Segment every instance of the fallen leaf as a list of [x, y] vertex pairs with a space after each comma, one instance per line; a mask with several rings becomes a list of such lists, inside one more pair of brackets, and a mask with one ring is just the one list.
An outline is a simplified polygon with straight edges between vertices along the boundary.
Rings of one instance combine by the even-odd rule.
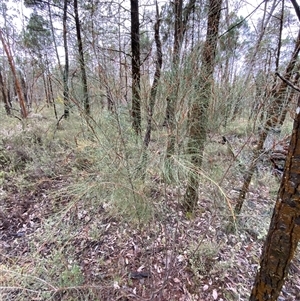
[[215, 289], [214, 288], [212, 295], [213, 293], [213, 299], [216, 300], [217, 300], [218, 296], [217, 290]]

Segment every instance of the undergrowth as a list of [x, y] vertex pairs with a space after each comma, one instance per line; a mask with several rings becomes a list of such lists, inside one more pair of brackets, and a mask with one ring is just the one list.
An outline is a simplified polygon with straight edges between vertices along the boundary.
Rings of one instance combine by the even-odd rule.
[[[137, 169], [140, 163], [143, 146], [132, 130], [126, 107], [114, 113], [95, 111], [92, 118], [85, 120], [75, 110], [69, 120], [61, 120], [58, 126], [51, 109], [45, 108], [42, 112], [43, 120], [30, 119], [23, 123], [12, 117], [8, 117], [1, 111], [3, 117], [0, 146], [1, 220], [2, 251], [0, 265], [0, 300], [133, 300], [137, 298], [156, 300], [180, 300], [183, 291], [192, 300], [199, 300], [198, 296], [209, 299], [216, 293], [225, 300], [245, 300], [257, 265], [262, 240], [265, 235], [273, 204], [266, 187], [271, 175], [253, 183], [250, 193], [250, 199], [241, 215], [237, 234], [227, 234], [225, 224], [233, 214], [232, 208], [241, 182], [239, 163], [222, 143], [222, 137], [216, 133], [209, 137], [205, 150], [202, 170], [195, 170], [181, 148], [172, 158], [173, 163], [166, 174], [164, 162], [167, 131], [159, 127], [154, 131], [149, 150], [149, 159], [145, 178], [140, 177]], [[199, 177], [201, 183], [199, 189], [200, 203], [193, 216], [185, 214], [181, 202], [184, 194], [187, 176], [191, 171]], [[231, 125], [224, 133], [234, 146], [237, 155], [242, 147], [243, 153], [248, 152], [251, 146], [244, 146], [242, 139], [249, 132], [246, 123], [240, 123], [239, 134], [234, 136]], [[249, 277], [241, 276], [243, 267], [248, 269]], [[230, 284], [228, 278], [235, 278], [240, 285]], [[234, 244], [235, 254], [230, 250]], [[259, 198], [264, 204], [256, 203]], [[254, 186], [260, 186], [260, 193]], [[243, 258], [248, 251], [249, 257]], [[171, 179], [165, 179], [171, 173]]]

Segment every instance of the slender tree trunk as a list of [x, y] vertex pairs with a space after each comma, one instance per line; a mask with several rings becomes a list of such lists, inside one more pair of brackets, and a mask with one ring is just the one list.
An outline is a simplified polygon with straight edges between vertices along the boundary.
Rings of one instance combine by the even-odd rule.
[[254, 285], [249, 301], [274, 301], [278, 299], [280, 293], [289, 269], [289, 265], [294, 255], [300, 236], [300, 197], [298, 189], [300, 186], [300, 95], [299, 97], [291, 140], [285, 166], [284, 172], [281, 183], [268, 234], [266, 240], [261, 258], [260, 269], [256, 276]]
[[69, 113], [70, 108], [69, 91], [69, 62], [68, 51], [67, 30], [67, 14], [68, 0], [64, 0], [63, 17], [63, 38], [65, 57], [65, 63], [63, 75], [63, 79], [64, 89], [63, 93], [64, 105], [64, 117], [66, 120], [69, 116], [70, 112]]
[[172, 72], [170, 81], [171, 81], [170, 93], [166, 100], [167, 102], [165, 118], [163, 125], [168, 127], [168, 136], [166, 152], [165, 163], [165, 175], [168, 180], [173, 180], [172, 171], [172, 157], [175, 153], [176, 139], [176, 126], [177, 126], [175, 118], [177, 100], [179, 91], [180, 81], [179, 73], [180, 59], [180, 55], [190, 15], [194, 9], [196, 0], [190, 0], [187, 5], [183, 9], [183, 0], [176, 0], [174, 3], [174, 11], [175, 17], [174, 30], [174, 34], [173, 53], [171, 71]]
[[76, 28], [77, 40], [79, 56], [79, 60], [81, 72], [81, 80], [83, 88], [84, 107], [85, 113], [86, 115], [90, 115], [90, 105], [88, 93], [87, 79], [86, 70], [83, 47], [81, 35], [81, 29], [78, 11], [78, 1], [74, 0], [74, 8], [75, 20]]
[[11, 113], [11, 106], [10, 106], [6, 92], [6, 89], [4, 81], [2, 74], [2, 71], [0, 67], [0, 83], [2, 96], [4, 103], [4, 105], [7, 115], [10, 115]]
[[291, 0], [291, 1], [293, 5], [299, 21], [300, 21], [300, 9], [298, 4], [296, 0]]
[[141, 158], [141, 161], [139, 169], [141, 172], [141, 176], [144, 180], [146, 173], [146, 167], [148, 163], [148, 156], [147, 151], [151, 138], [152, 124], [154, 109], [155, 104], [158, 85], [160, 80], [162, 63], [163, 59], [162, 58], [162, 50], [160, 36], [160, 21], [158, 5], [156, 0], [156, 22], [154, 26], [154, 33], [156, 48], [156, 58], [154, 79], [151, 87], [147, 119], [147, 125], [146, 132], [144, 137], [143, 146], [143, 150]]
[[201, 167], [204, 148], [206, 138], [207, 124], [207, 112], [212, 92], [211, 90], [213, 85], [213, 75], [215, 64], [215, 60], [218, 37], [218, 31], [221, 13], [222, 0], [209, 0], [209, 7], [206, 39], [203, 50], [201, 61], [202, 65], [198, 82], [195, 88], [198, 95], [198, 97], [191, 105], [189, 112], [189, 129], [187, 154], [191, 157], [191, 162], [195, 169], [190, 171], [188, 184], [184, 199], [184, 204], [186, 211], [192, 212], [197, 204], [198, 198], [198, 190], [199, 182], [196, 170]]
[[[289, 104], [292, 103], [293, 99], [295, 99], [296, 92], [297, 93], [299, 93], [295, 90], [292, 90], [289, 94], [287, 101], [286, 101], [282, 111], [281, 114], [280, 118], [278, 122], [281, 128], [282, 124], [283, 125], [286, 118], [287, 114], [289, 110]], [[293, 81], [293, 83], [296, 87], [297, 86], [299, 85], [300, 77], [300, 73], [298, 72], [297, 72]], [[295, 69], [299, 68], [300, 67], [296, 66]]]
[[17, 93], [20, 105], [21, 112], [21, 116], [24, 118], [26, 118], [28, 114], [25, 103], [24, 95], [22, 89], [22, 87], [19, 80], [17, 76], [17, 72], [15, 66], [14, 60], [10, 50], [3, 36], [3, 33], [1, 29], [0, 30], [0, 39], [1, 41], [8, 60], [11, 70], [13, 75], [16, 93]]
[[[50, 98], [48, 86], [47, 79], [47, 74], [44, 62], [43, 61], [42, 56], [43, 55], [39, 54], [40, 67], [42, 75], [43, 84], [44, 88], [44, 92], [45, 94], [47, 107], [51, 106], [50, 105]], [[47, 64], [47, 59], [46, 62]]]
[[58, 51], [57, 44], [56, 40], [55, 33], [53, 25], [54, 23], [52, 19], [52, 15], [50, 1], [47, 1], [48, 14], [50, 23], [50, 26], [52, 37], [55, 50], [56, 57], [58, 64], [59, 69], [61, 73], [62, 75], [63, 73], [61, 63], [60, 57]]
[[183, 0], [175, 0], [174, 5], [175, 24], [174, 25], [174, 38], [173, 51], [171, 77], [171, 90], [170, 95], [166, 98], [167, 103], [165, 120], [164, 125], [168, 127], [169, 132], [168, 136], [167, 145], [165, 165], [166, 165], [165, 169], [168, 178], [172, 178], [171, 177], [170, 167], [171, 163], [170, 159], [175, 152], [175, 140], [176, 142], [175, 131], [176, 126], [175, 119], [176, 104], [178, 93], [179, 85], [179, 81], [178, 70], [180, 63], [180, 54], [182, 46], [183, 38], [183, 24], [182, 20]]
[[53, 107], [54, 113], [56, 120], [58, 120], [58, 116], [56, 106], [54, 97], [53, 88], [51, 77], [50, 71], [49, 70], [49, 66], [47, 62], [47, 79], [49, 88], [49, 92], [51, 103]]
[[157, 0], [156, 2], [156, 22], [154, 28], [155, 32], [156, 54], [156, 68], [152, 85], [150, 93], [150, 97], [148, 111], [147, 126], [146, 133], [144, 139], [144, 144], [145, 148], [147, 148], [149, 144], [151, 136], [151, 132], [153, 115], [156, 98], [157, 90], [161, 74], [162, 61], [162, 50], [160, 38], [159, 33], [160, 25], [160, 21]]
[[254, 50], [251, 57], [250, 58], [247, 69], [247, 72], [244, 78], [244, 84], [247, 84], [252, 73], [253, 68], [255, 63], [255, 60], [260, 48], [261, 42], [264, 36], [267, 27], [273, 15], [273, 13], [277, 6], [280, 2], [277, 0], [273, 0], [273, 3], [271, 8], [269, 12], [267, 12], [267, 9], [268, 1], [265, 2], [265, 5], [263, 17], [261, 22], [261, 26], [259, 36], [255, 45]]
[[186, 32], [189, 19], [191, 14], [194, 9], [196, 0], [190, 0], [184, 9], [183, 6], [183, 0], [175, 0], [173, 6], [174, 4], [174, 13], [175, 17], [174, 30], [174, 41], [173, 46], [172, 67], [173, 75], [171, 80], [174, 85], [172, 86], [170, 96], [166, 98], [167, 103], [165, 116], [164, 125], [170, 127], [171, 131], [169, 142], [167, 149], [167, 157], [169, 153], [171, 156], [174, 152], [175, 146], [175, 138], [171, 137], [173, 130], [175, 126], [175, 109], [178, 92], [178, 70], [180, 62], [180, 55], [184, 38]]
[[131, 0], [131, 39], [132, 61], [132, 120], [132, 124], [133, 128], [137, 135], [141, 135], [141, 107], [140, 86], [140, 40], [139, 25], [140, 27], [139, 20], [139, 0]]
[[[255, 170], [256, 164], [260, 155], [263, 150], [264, 144], [267, 137], [271, 129], [280, 129], [282, 125], [283, 121], [280, 117], [282, 112], [288, 104], [285, 104], [286, 92], [288, 86], [286, 82], [282, 81], [274, 87], [268, 96], [268, 98], [273, 99], [273, 101], [268, 110], [266, 116], [266, 121], [259, 137], [259, 141], [251, 162], [249, 167], [245, 174], [242, 189], [241, 189], [237, 203], [235, 207], [235, 212], [237, 215], [240, 214], [246, 194], [248, 191], [251, 180]], [[297, 39], [293, 54], [285, 72], [284, 77], [286, 80], [290, 80], [293, 70], [295, 66], [300, 49], [300, 30], [299, 30]]]

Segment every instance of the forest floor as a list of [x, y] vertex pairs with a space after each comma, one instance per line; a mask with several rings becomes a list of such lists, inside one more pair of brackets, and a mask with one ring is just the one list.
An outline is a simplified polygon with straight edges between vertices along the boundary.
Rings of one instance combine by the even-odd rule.
[[[268, 160], [262, 160], [254, 177], [235, 230], [229, 231], [230, 221], [242, 182], [241, 163], [247, 164], [247, 157], [257, 137], [244, 128], [240, 133], [234, 125], [223, 132], [240, 159], [234, 159], [220, 139], [220, 133], [210, 133], [206, 147], [199, 194], [199, 205], [193, 214], [184, 214], [181, 202], [185, 187], [185, 180], [188, 169], [184, 155], [174, 157], [173, 181], [168, 181], [164, 173], [163, 164], [166, 129], [156, 129], [151, 145], [147, 175], [143, 182], [136, 174], [140, 150], [131, 131], [120, 125], [123, 119], [114, 119], [107, 115], [101, 122], [97, 120], [94, 126], [88, 126], [76, 116], [68, 121], [63, 121], [56, 129], [56, 122], [47, 111], [32, 116], [24, 123], [1, 112], [0, 147], [0, 300], [151, 300], [156, 301], [229, 300], [248, 300], [260, 257], [279, 186], [279, 180], [274, 176]], [[291, 265], [290, 272], [279, 300], [300, 300], [300, 258], [297, 254]]]

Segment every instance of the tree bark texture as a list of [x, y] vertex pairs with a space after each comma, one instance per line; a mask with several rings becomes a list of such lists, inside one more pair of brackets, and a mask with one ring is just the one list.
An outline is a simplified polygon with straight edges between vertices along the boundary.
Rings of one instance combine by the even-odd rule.
[[[197, 169], [201, 167], [207, 128], [207, 113], [212, 91], [211, 91], [213, 84], [213, 75], [215, 63], [216, 50], [218, 38], [218, 31], [221, 13], [222, 0], [209, 0], [209, 7], [206, 40], [203, 49], [201, 61], [201, 69], [196, 89], [199, 96], [191, 105], [189, 112], [189, 139], [188, 143], [187, 154], [190, 155], [192, 165]], [[184, 204], [186, 211], [193, 212], [198, 200], [198, 193], [199, 179], [194, 169], [190, 173], [187, 189], [184, 198]]]
[[14, 80], [14, 83], [15, 87], [18, 97], [20, 105], [21, 112], [21, 116], [24, 118], [26, 118], [28, 114], [25, 103], [24, 95], [22, 89], [22, 87], [18, 78], [16, 69], [12, 54], [3, 36], [3, 33], [1, 29], [0, 30], [0, 39], [1, 41], [8, 60], [8, 62], [10, 66]]
[[139, 0], [131, 0], [131, 39], [132, 61], [132, 124], [133, 128], [137, 135], [141, 135], [141, 108], [140, 87], [140, 40], [139, 25], [140, 27], [139, 20]]
[[74, 8], [75, 20], [76, 28], [77, 42], [79, 57], [79, 61], [81, 72], [81, 79], [83, 92], [84, 110], [86, 115], [90, 115], [90, 105], [88, 91], [87, 79], [85, 62], [84, 57], [83, 45], [81, 35], [81, 28], [78, 10], [78, 1], [74, 0]]
[[300, 97], [299, 95], [294, 125], [284, 171], [268, 234], [266, 240], [261, 258], [260, 269], [256, 276], [254, 286], [250, 297], [250, 301], [273, 301], [277, 300], [285, 280], [288, 273], [289, 265], [294, 255], [300, 236]]

